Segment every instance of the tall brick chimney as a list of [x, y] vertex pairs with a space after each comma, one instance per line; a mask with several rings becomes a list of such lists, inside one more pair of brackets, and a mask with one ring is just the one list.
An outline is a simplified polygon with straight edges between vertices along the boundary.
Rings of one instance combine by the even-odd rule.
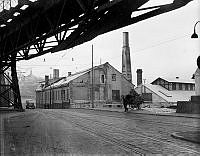
[[45, 75], [45, 86], [48, 86], [49, 82], [49, 76], [47, 75]]
[[128, 32], [123, 32], [123, 40], [122, 55], [122, 74], [126, 77], [128, 81], [132, 82], [132, 78], [131, 65], [130, 53], [129, 40], [129, 36]]
[[53, 79], [55, 79], [59, 78], [59, 69], [53, 69]]
[[136, 74], [137, 72], [137, 85], [138, 87], [141, 83], [142, 85], [142, 69], [137, 69]]
[[71, 76], [71, 72], [68, 72], [68, 76]]

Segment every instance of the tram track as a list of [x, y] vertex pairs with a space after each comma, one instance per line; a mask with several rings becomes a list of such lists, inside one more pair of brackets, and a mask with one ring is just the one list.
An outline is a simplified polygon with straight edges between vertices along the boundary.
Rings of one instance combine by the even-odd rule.
[[[163, 124], [166, 122], [160, 122], [154, 121], [156, 120], [150, 121], [148, 118], [147, 120], [138, 118], [134, 118], [134, 121], [137, 120], [142, 124], [137, 124], [137, 130], [136, 128], [126, 129], [129, 130], [139, 131], [140, 133], [140, 128], [148, 127], [152, 127], [148, 130], [154, 131], [155, 129], [157, 132], [156, 136], [157, 135], [162, 135], [161, 139], [165, 140], [170, 139], [171, 139], [171, 134], [175, 132], [173, 131], [186, 131], [184, 130], [191, 131], [200, 131], [199, 127], [189, 125], [181, 124], [182, 125], [171, 123], [171, 125], [168, 121], [168, 124]], [[101, 115], [92, 114], [92, 116], [88, 117], [94, 120], [94, 116], [98, 117], [96, 118], [101, 118], [102, 121], [104, 118], [106, 122], [107, 117], [112, 117], [115, 121], [115, 118], [120, 118], [120, 121], [123, 121], [120, 125], [124, 123], [131, 122], [132, 120], [130, 118], [128, 119], [121, 116], [106, 115], [106, 117], [105, 117]], [[180, 142], [183, 143], [185, 142], [181, 140]], [[60, 111], [64, 113], [66, 111]], [[169, 129], [168, 127], [170, 127], [170, 131]], [[115, 127], [117, 126], [115, 125], [114, 125]], [[167, 127], [167, 129], [164, 128]], [[153, 134], [154, 136], [156, 135], [154, 134]], [[165, 136], [164, 138], [162, 137]], [[176, 140], [175, 138], [174, 140]], [[99, 120], [98, 121], [99, 123]], [[166, 138], [167, 137], [169, 138]]]
[[[92, 134], [104, 141], [107, 142], [108, 142], [115, 145], [116, 146], [117, 146], [128, 152], [130, 152], [131, 149], [131, 152], [130, 154], [136, 155], [135, 154], [141, 155], [145, 155], [145, 153], [149, 153], [151, 152], [144, 149], [140, 148], [136, 146], [134, 146], [125, 142], [112, 137], [107, 133], [105, 132], [102, 134], [97, 133], [97, 131], [93, 129], [89, 128], [91, 126], [84, 126], [84, 125], [77, 122], [78, 121], [67, 120], [65, 115], [65, 118], [64, 116], [60, 116], [59, 117], [61, 120], [65, 120], [66, 122], [70, 122], [78, 128], [79, 128], [85, 132], [91, 135]], [[48, 111], [48, 116], [46, 113], [45, 116], [46, 116], [57, 118], [58, 118], [57, 114], [49, 113]], [[67, 116], [70, 117], [72, 116]]]
[[[191, 147], [187, 144], [194, 145], [193, 143], [182, 141], [184, 140], [178, 140], [171, 137], [171, 134], [174, 133], [174, 130], [165, 129], [164, 127], [160, 125], [158, 126], [157, 122], [156, 125], [151, 123], [150, 125], [147, 121], [147, 127], [151, 127], [151, 125], [154, 129], [153, 130], [154, 133], [152, 133], [152, 129], [150, 132], [148, 129], [148, 131], [144, 133], [149, 135], [148, 136], [152, 137], [152, 134], [154, 138], [156, 137], [157, 139], [161, 139], [161, 140], [169, 142], [170, 139], [170, 142], [175, 142], [177, 143], [178, 141], [178, 144], [183, 145], [186, 147]], [[128, 128], [123, 128], [124, 129], [128, 131], [133, 131], [138, 133], [141, 134], [141, 128], [138, 128], [138, 125], [136, 128], [126, 129]], [[94, 116], [96, 115], [90, 117], [94, 122]], [[129, 121], [124, 121], [125, 123], [127, 122], [131, 122], [132, 120], [129, 119]], [[118, 128], [121, 128], [121, 127], [114, 125], [111, 125]], [[97, 122], [101, 122], [98, 120], [100, 119], [96, 120]], [[104, 121], [103, 120], [103, 124], [106, 124]], [[182, 129], [186, 129], [185, 127], [183, 128], [182, 126]], [[192, 126], [192, 129], [189, 130], [194, 130]], [[113, 122], [109, 123], [108, 124], [109, 125]], [[107, 119], [107, 116], [104, 118]], [[172, 127], [170, 124], [169, 127]], [[144, 124], [139, 124], [142, 125]], [[101, 115], [100, 117], [102, 117]], [[119, 125], [121, 126], [121, 124]]]
[[[159, 148], [153, 150], [144, 145], [149, 143], [157, 145], [161, 144], [164, 145], [169, 148], [170, 147], [168, 150], [176, 148], [176, 152], [180, 152], [181, 150], [184, 154], [188, 153], [196, 155], [200, 155], [200, 152], [193, 150], [188, 147], [182, 147], [179, 145], [166, 141], [160, 140], [160, 138], [150, 137], [147, 135], [143, 133], [142, 134], [138, 132], [132, 132], [128, 130], [119, 128], [120, 127], [114, 127], [113, 125], [109, 125], [98, 121], [96, 121], [75, 115], [70, 112], [59, 112], [59, 114], [56, 114], [58, 113], [51, 111], [53, 112], [48, 112], [48, 115], [53, 116], [62, 120], [68, 120], [68, 122], [72, 122], [73, 124], [86, 131], [87, 132], [89, 132], [109, 141], [110, 142], [118, 145], [120, 141], [120, 147], [122, 147], [130, 150], [138, 154], [142, 155], [146, 153], [150, 153], [153, 154], [161, 152]], [[141, 144], [138, 146], [137, 142], [132, 143], [134, 142], [129, 143], [122, 140], [122, 139], [123, 137], [136, 138], [143, 141], [144, 143], [143, 145]], [[116, 136], [112, 136], [113, 131], [116, 135], [117, 134], [121, 135], [122, 138], [118, 139], [117, 140]], [[73, 120], [74, 121], [70, 120], [67, 119], [72, 118]], [[122, 135], [126, 134], [126, 136]], [[104, 128], [103, 129], [103, 130], [100, 129]], [[130, 141], [129, 138], [128, 141]], [[144, 146], [144, 147], [140, 147], [143, 146]]]
[[[128, 116], [122, 116], [124, 117], [120, 116], [120, 117], [117, 115], [110, 115], [106, 114], [106, 117], [110, 117], [117, 118], [121, 119], [121, 118], [129, 120], [131, 120], [127, 118], [129, 117], [133, 117], [134, 119], [147, 122], [147, 119], [150, 124], [150, 122], [154, 123], [158, 123], [161, 124], [161, 123], [166, 126], [168, 125], [173, 126], [171, 125], [175, 126], [182, 126], [188, 127], [197, 128], [200, 130], [200, 125], [196, 124], [197, 125], [185, 124], [184, 124], [180, 122], [179, 121], [178, 125], [176, 124], [178, 123], [166, 122], [159, 120], [161, 119], [156, 118], [156, 120], [152, 121], [152, 120], [147, 118], [143, 119], [141, 119], [141, 113], [140, 115], [139, 113], [140, 116], [137, 115], [139, 114], [135, 114], [133, 112], [134, 116], [132, 115], [131, 115], [127, 117]], [[102, 116], [102, 114], [94, 112], [96, 113], [94, 114], [93, 115], [90, 111], [90, 115], [91, 114], [94, 116]], [[182, 117], [177, 117], [180, 118], [184, 118]], [[122, 112], [121, 114], [123, 114]], [[149, 114], [148, 115], [149, 117]]]
[[[158, 121], [154, 120], [150, 122], [149, 119], [145, 120], [146, 119], [142, 119], [142, 121], [145, 121], [145, 123], [138, 124], [136, 125], [140, 125], [135, 128], [125, 128], [126, 130], [141, 133], [141, 129], [145, 129], [145, 127], [151, 128], [149, 129], [148, 129], [146, 134], [148, 133], [149, 136], [157, 137], [157, 138], [162, 140], [164, 141], [173, 142], [178, 144], [182, 146], [191, 148], [191, 146], [195, 146], [192, 148], [197, 149], [199, 149], [195, 147], [199, 145], [186, 141], [173, 138], [172, 136], [171, 138], [171, 134], [178, 131], [180, 132], [181, 131], [185, 132], [186, 130], [189, 134], [191, 130], [192, 131], [200, 131], [199, 127], [195, 126], [188, 125], [182, 124], [181, 125], [179, 124], [171, 123], [167, 122], [169, 124], [164, 124], [166, 122], [156, 122]], [[129, 118], [131, 117], [133, 117], [134, 121], [137, 120], [141, 121], [141, 119], [142, 118], [135, 118], [135, 116], [124, 116], [111, 115], [106, 114], [106, 116], [102, 116], [102, 114], [96, 114], [96, 111], [95, 114], [89, 113], [89, 114], [93, 115], [89, 118], [92, 118], [94, 121], [94, 116], [98, 117], [99, 118], [105, 118], [110, 117], [114, 119], [114, 118], [118, 118], [124, 122], [131, 122], [132, 120]], [[118, 126], [114, 125], [112, 125], [116, 127]], [[179, 121], [178, 123], [180, 123]], [[163, 123], [161, 124], [159, 123]], [[99, 120], [98, 121], [99, 123]]]

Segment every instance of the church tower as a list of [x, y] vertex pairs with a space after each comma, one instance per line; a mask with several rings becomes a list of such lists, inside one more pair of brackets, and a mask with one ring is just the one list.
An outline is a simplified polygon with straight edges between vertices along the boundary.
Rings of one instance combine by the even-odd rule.
[[129, 36], [128, 32], [123, 32], [123, 40], [122, 55], [122, 73], [126, 78], [128, 81], [132, 82], [132, 78], [131, 65], [130, 53], [129, 40]]

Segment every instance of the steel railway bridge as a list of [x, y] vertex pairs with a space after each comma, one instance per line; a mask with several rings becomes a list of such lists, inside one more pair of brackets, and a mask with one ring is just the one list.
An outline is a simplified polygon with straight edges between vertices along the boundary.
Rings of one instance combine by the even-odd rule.
[[[16, 69], [16, 61], [25, 60], [40, 56], [47, 53], [53, 53], [79, 45], [92, 39], [101, 34], [150, 18], [182, 7], [188, 4], [191, 0], [175, 0], [171, 3], [157, 6], [153, 6], [146, 8], [140, 7], [151, 0], [1, 0], [0, 3], [0, 107], [5, 106], [13, 106], [17, 109], [22, 109], [20, 93]], [[144, 10], [151, 10], [148, 12], [134, 17], [130, 16], [135, 12], [143, 11]]]

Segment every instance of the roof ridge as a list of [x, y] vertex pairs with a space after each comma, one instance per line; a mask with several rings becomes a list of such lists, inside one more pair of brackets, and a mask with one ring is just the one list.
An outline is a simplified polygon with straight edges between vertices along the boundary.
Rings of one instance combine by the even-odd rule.
[[183, 78], [178, 77], [180, 78], [178, 78], [174, 77], [176, 78], [172, 77], [171, 78], [169, 77], [165, 77], [161, 76], [163, 77], [159, 77], [152, 81], [151, 83], [152, 83], [159, 79], [162, 79], [169, 82], [173, 82], [182, 83], [186, 83], [191, 84], [189, 83], [194, 83], [194, 80], [193, 79]]
[[[92, 70], [92, 68], [92, 67], [85, 69], [74, 73], [69, 76], [72, 76], [83, 73], [84, 72], [86, 72]], [[95, 66], [93, 68], [96, 68], [109, 62], [106, 62], [106, 63]], [[68, 77], [68, 76], [67, 75], [67, 77]]]

